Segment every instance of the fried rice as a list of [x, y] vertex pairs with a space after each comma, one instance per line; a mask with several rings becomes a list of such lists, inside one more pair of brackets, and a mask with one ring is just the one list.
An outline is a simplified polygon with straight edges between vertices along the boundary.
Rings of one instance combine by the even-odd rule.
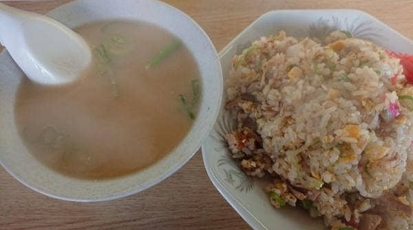
[[282, 31], [275, 35], [261, 38], [234, 58], [232, 68], [226, 83], [228, 101], [226, 107], [237, 122], [237, 128], [225, 136], [232, 156], [240, 162], [240, 167], [250, 176], [259, 178], [268, 177], [272, 180], [265, 189], [273, 206], [279, 208], [287, 205], [305, 208], [312, 217], [322, 217], [327, 227], [334, 230], [352, 230], [413, 229], [412, 211], [413, 193], [413, 157], [412, 153], [413, 121], [413, 86], [406, 81], [399, 60], [393, 57], [385, 50], [371, 42], [351, 37], [347, 32], [335, 31], [322, 41], [309, 38], [300, 39], [288, 36]]

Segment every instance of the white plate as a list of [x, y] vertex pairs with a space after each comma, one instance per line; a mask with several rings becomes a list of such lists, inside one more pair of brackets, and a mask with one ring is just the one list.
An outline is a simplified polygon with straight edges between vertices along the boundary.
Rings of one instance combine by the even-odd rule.
[[[223, 108], [225, 101], [224, 97], [219, 117], [213, 130], [202, 146], [203, 159], [208, 175], [215, 186], [232, 207], [236, 210], [249, 225], [255, 229], [280, 229], [299, 230], [303, 229], [314, 230], [326, 229], [320, 219], [311, 219], [308, 214], [301, 210], [292, 208], [275, 209], [270, 205], [268, 196], [263, 190], [264, 182], [249, 179], [240, 169], [235, 161], [230, 158], [223, 136], [231, 130], [232, 123]], [[287, 35], [302, 37], [311, 36], [318, 36], [322, 37], [334, 30], [346, 30], [356, 37], [370, 40], [376, 44], [393, 51], [413, 54], [413, 42], [375, 18], [363, 12], [355, 10], [283, 10], [266, 13], [249, 26], [220, 52], [220, 58], [224, 76], [228, 75], [230, 69], [233, 56], [240, 53], [245, 48], [250, 46], [251, 42], [262, 36], [274, 34], [281, 30], [286, 31]]]

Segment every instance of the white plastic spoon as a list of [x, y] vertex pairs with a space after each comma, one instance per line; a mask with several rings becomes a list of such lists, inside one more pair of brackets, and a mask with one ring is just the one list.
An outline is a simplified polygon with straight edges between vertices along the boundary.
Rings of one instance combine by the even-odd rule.
[[73, 81], [81, 75], [84, 70], [90, 65], [92, 56], [90, 48], [83, 38], [72, 30], [60, 23], [52, 19], [45, 16], [13, 8], [1, 3], [0, 4], [0, 43], [7, 49], [11, 56], [23, 71], [31, 80], [42, 84], [55, 85], [68, 83]]

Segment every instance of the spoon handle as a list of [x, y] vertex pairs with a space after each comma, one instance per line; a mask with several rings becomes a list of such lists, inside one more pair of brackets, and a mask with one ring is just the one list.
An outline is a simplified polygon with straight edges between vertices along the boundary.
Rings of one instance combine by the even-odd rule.
[[7, 5], [0, 3], [0, 44], [3, 44], [4, 46], [4, 36], [6, 35], [7, 31], [6, 27], [10, 26], [11, 20], [11, 19], [9, 16], [10, 13]]
[[21, 26], [22, 20], [25, 16], [26, 15], [30, 15], [35, 16], [35, 14], [14, 8], [6, 5], [2, 3], [0, 3], [0, 44], [7, 46], [6, 44], [7, 40], [6, 36], [18, 36], [19, 26]]
[[17, 9], [0, 3], [0, 43], [6, 48], [10, 55], [28, 77], [35, 82], [43, 84], [61, 84], [70, 82], [77, 78], [89, 65], [91, 61], [91, 54], [90, 47], [79, 34], [55, 20], [42, 15]]

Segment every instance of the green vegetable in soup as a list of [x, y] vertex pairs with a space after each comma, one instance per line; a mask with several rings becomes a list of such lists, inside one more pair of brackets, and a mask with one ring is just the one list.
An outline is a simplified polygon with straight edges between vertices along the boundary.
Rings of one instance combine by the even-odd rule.
[[193, 97], [192, 101], [192, 105], [195, 106], [198, 102], [200, 98], [201, 94], [201, 89], [200, 85], [199, 80], [192, 80], [191, 84], [192, 86]]
[[112, 36], [104, 41], [104, 44], [111, 55], [118, 56], [120, 56], [128, 54], [132, 52], [135, 48], [135, 46], [133, 42], [132, 42], [127, 38], [118, 34]]
[[112, 89], [112, 97], [115, 98], [119, 97], [119, 91], [117, 82], [114, 78], [111, 65], [115, 56], [118, 56], [126, 54], [132, 50], [133, 46], [131, 46], [128, 39], [120, 35], [113, 35], [98, 46], [94, 48], [94, 52], [97, 57], [98, 63], [98, 73], [101, 75], [106, 75], [109, 79], [110, 85]]
[[201, 93], [201, 87], [199, 82], [200, 81], [196, 79], [191, 81], [192, 91], [192, 99], [190, 103], [188, 102], [186, 98], [183, 94], [179, 94], [179, 100], [181, 104], [185, 110], [190, 119], [193, 120], [195, 119], [195, 113], [196, 107], [200, 99]]
[[181, 41], [177, 40], [174, 40], [174, 41], [165, 47], [145, 66], [145, 69], [148, 69], [156, 65], [168, 57], [180, 48], [182, 44]]
[[185, 108], [186, 112], [191, 120], [194, 120], [195, 119], [195, 115], [194, 114], [191, 110], [192, 109], [188, 106], [187, 101], [184, 95], [180, 94], [179, 97], [179, 99], [184, 108]]
[[111, 77], [110, 76], [110, 80], [112, 91], [112, 97], [115, 98], [119, 97], [119, 90], [117, 82]]
[[99, 63], [107, 65], [109, 65], [111, 62], [112, 61], [109, 53], [107, 47], [103, 44], [102, 44], [95, 48], [94, 49], [95, 53], [97, 54], [99, 59]]
[[117, 36], [119, 35], [111, 37], [110, 41], [112, 41], [114, 43], [121, 44], [125, 44], [127, 42], [126, 39], [121, 36]]
[[119, 35], [115, 35], [107, 39], [101, 44], [95, 48], [94, 49], [95, 54], [98, 56], [99, 63], [102, 65], [106, 66], [110, 65], [113, 60], [114, 56], [120, 56], [128, 53], [132, 51], [133, 47], [127, 39]]
[[118, 85], [113, 76], [111, 68], [112, 58], [109, 51], [108, 50], [106, 45], [102, 44], [98, 45], [95, 49], [94, 47], [94, 52], [97, 57], [98, 63], [98, 72], [101, 76], [106, 74], [109, 78], [110, 83], [112, 90], [112, 97], [115, 98], [119, 97], [119, 94]]
[[118, 55], [116, 56], [123, 55], [129, 53], [131, 53], [135, 48], [136, 43], [133, 42], [129, 36], [124, 36], [125, 34], [118, 28], [121, 28], [124, 23], [125, 22], [121, 22], [118, 21], [114, 22], [109, 22], [105, 24], [101, 27], [101, 32], [105, 38], [103, 42], [102, 43], [110, 53], [112, 55]]

